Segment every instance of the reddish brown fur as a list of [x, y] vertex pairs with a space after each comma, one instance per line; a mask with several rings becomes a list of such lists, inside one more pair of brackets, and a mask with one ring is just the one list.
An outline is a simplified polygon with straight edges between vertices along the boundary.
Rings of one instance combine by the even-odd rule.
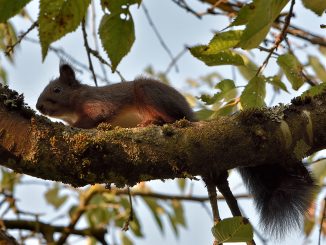
[[81, 84], [76, 78], [73, 70], [69, 65], [65, 64], [60, 67], [60, 76], [51, 82], [43, 91], [38, 100], [36, 107], [44, 114], [61, 119], [68, 123], [69, 125], [81, 128], [91, 128], [96, 127], [99, 123], [104, 122], [110, 123], [115, 126], [128, 127], [145, 126], [149, 124], [159, 124], [170, 123], [183, 118], [193, 121], [194, 119], [193, 113], [183, 96], [173, 88], [166, 85], [155, 80], [150, 79], [140, 78], [130, 82], [125, 82], [102, 87], [93, 87]]

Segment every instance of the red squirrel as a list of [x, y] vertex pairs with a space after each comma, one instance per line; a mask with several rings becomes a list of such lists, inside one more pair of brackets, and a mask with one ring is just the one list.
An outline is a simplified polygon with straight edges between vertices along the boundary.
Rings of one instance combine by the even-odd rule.
[[194, 114], [184, 97], [172, 87], [155, 80], [147, 78], [139, 78], [130, 82], [123, 82], [101, 87], [95, 87], [82, 84], [77, 80], [73, 68], [67, 64], [62, 64], [60, 67], [60, 76], [56, 79], [50, 82], [40, 95], [37, 102], [36, 107], [42, 114], [52, 117], [60, 119], [72, 126], [85, 129], [92, 128], [103, 122], [109, 123], [114, 126], [129, 127], [145, 126], [149, 124], [156, 124], [161, 125], [165, 123], [171, 123], [177, 120], [184, 118], [190, 121], [194, 121]]
[[[62, 64], [60, 68], [60, 76], [49, 83], [38, 99], [36, 107], [43, 114], [63, 120], [72, 126], [82, 128], [93, 128], [103, 121], [116, 126], [127, 127], [145, 126], [149, 124], [156, 124], [171, 123], [179, 119], [185, 118], [190, 121], [194, 121], [194, 114], [183, 96], [173, 88], [152, 79], [140, 78], [130, 82], [126, 82], [100, 87], [94, 87], [82, 84], [76, 79], [74, 70], [67, 64]], [[303, 215], [307, 210], [311, 202], [315, 188], [314, 181], [305, 167], [297, 160], [289, 159], [289, 161], [296, 161], [291, 169], [279, 164], [240, 168], [239, 171], [245, 183], [253, 195], [257, 208], [260, 213], [263, 229], [275, 236], [280, 237], [285, 234], [293, 227], [299, 226]], [[220, 178], [215, 175], [213, 182], [218, 186]]]

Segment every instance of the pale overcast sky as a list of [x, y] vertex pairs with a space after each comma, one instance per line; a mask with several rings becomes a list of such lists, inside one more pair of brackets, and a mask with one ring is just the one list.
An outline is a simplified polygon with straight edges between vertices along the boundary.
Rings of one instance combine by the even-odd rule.
[[[179, 53], [185, 45], [191, 45], [207, 43], [212, 36], [212, 31], [220, 30], [227, 26], [229, 20], [223, 17], [207, 16], [200, 20], [178, 7], [170, 0], [153, 1], [143, 0], [146, 5], [153, 20], [171, 51], [175, 55]], [[39, 45], [24, 41], [16, 54], [14, 67], [5, 62], [9, 75], [9, 83], [10, 87], [25, 94], [26, 102], [34, 108], [38, 96], [49, 81], [58, 75], [58, 67], [59, 61], [56, 55], [50, 51], [44, 63], [41, 62], [41, 53]], [[145, 239], [136, 239], [135, 244], [145, 245], [182, 244], [193, 245], [212, 244], [213, 238], [210, 231], [212, 222], [206, 211], [199, 203], [185, 202], [185, 211], [187, 222], [187, 229], [182, 229], [178, 240], [174, 235], [167, 219], [164, 220], [166, 225], [165, 235], [160, 234], [159, 230], [147, 208], [143, 206], [141, 202], [135, 202], [135, 208], [141, 221]], [[164, 71], [170, 62], [170, 58], [160, 44], [148, 23], [142, 8], [138, 9], [133, 6], [132, 10], [136, 31], [136, 41], [130, 53], [122, 62], [118, 68], [126, 79], [130, 80], [143, 73], [145, 67], [151, 65], [158, 71]], [[227, 78], [232, 78], [231, 66], [207, 67], [187, 53], [178, 62], [179, 70], [178, 74], [173, 68], [169, 76], [174, 86], [181, 90], [187, 87], [185, 81], [188, 78], [197, 78], [210, 72], [217, 71], [223, 74]], [[43, 187], [29, 185], [19, 189], [18, 195], [21, 201], [20, 207], [27, 211], [49, 212], [42, 198]], [[87, 65], [87, 57], [83, 47], [82, 33], [78, 30], [52, 45], [56, 47], [62, 47], [73, 57]], [[309, 30], [320, 31], [314, 15], [310, 11], [302, 9], [300, 1], [297, 1], [295, 8], [296, 16], [295, 23], [305, 26]], [[177, 184], [171, 181], [152, 181], [150, 184], [154, 190], [167, 193], [178, 193]], [[303, 238], [300, 232], [293, 232], [286, 241], [272, 241], [268, 244], [302, 244]], [[252, 201], [240, 201], [240, 205], [253, 223], [257, 225], [258, 220], [254, 209], [249, 207]], [[244, 188], [240, 186], [239, 177], [234, 171], [231, 175], [231, 187], [237, 187], [236, 193], [244, 193]], [[17, 30], [22, 31], [27, 29], [31, 24], [18, 18], [13, 18]], [[27, 7], [34, 20], [37, 19], [38, 7], [38, 1], [34, 0]], [[206, 191], [202, 182], [194, 182], [194, 194], [206, 195]], [[91, 75], [87, 74], [77, 74], [84, 83], [92, 84]], [[231, 216], [226, 206], [222, 201], [222, 217]], [[293, 95], [284, 95], [276, 101], [289, 102]], [[203, 5], [196, 3], [200, 1], [188, 1], [195, 6], [200, 7], [204, 10]], [[117, 75], [111, 75], [109, 70], [110, 80], [119, 81]], [[36, 38], [38, 34], [35, 30], [28, 36]], [[268, 68], [271, 72], [275, 67], [272, 61]], [[257, 57], [257, 64], [264, 58], [265, 55]], [[237, 81], [244, 82], [238, 74]], [[97, 21], [102, 14], [98, 10]], [[97, 73], [101, 74], [101, 70], [97, 69]], [[256, 238], [257, 244], [262, 243]], [[28, 244], [35, 244], [33, 241]]]

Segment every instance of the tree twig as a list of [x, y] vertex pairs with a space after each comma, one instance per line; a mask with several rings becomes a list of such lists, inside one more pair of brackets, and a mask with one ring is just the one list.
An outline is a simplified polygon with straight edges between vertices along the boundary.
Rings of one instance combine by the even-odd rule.
[[26, 35], [32, 31], [32, 30], [38, 26], [38, 22], [36, 21], [26, 30], [28, 31], [26, 31], [20, 35], [17, 41], [12, 45], [6, 47], [6, 51], [5, 52], [6, 56], [9, 56], [13, 51], [16, 45], [17, 45], [24, 39]]
[[[84, 64], [67, 53], [64, 49], [55, 47], [51, 45], [49, 47], [49, 51], [50, 51], [54, 53], [61, 59], [69, 61], [69, 63], [73, 64], [89, 72], [91, 72], [90, 71], [87, 65]], [[39, 44], [39, 41], [35, 39], [27, 37], [25, 37], [24, 40], [32, 43]], [[96, 74], [96, 77], [100, 80], [104, 82], [107, 82], [107, 79], [103, 77], [98, 74]], [[76, 71], [80, 72], [82, 71], [78, 70]]]
[[[200, 202], [204, 202], [209, 201], [209, 197], [205, 196], [201, 197], [202, 196], [195, 196], [189, 195], [191, 196], [185, 195], [171, 195], [154, 192], [134, 191], [130, 191], [131, 196], [137, 196], [153, 198], [165, 200], [174, 200], [187, 201]], [[128, 193], [126, 189], [115, 189], [109, 190], [105, 189], [103, 191], [116, 194], [117, 195], [127, 195]], [[235, 198], [240, 199], [245, 199], [252, 198], [252, 196], [247, 194], [238, 194], [240, 195], [235, 195]], [[217, 200], [225, 200], [224, 196], [219, 195], [218, 197], [217, 195]]]
[[83, 18], [82, 23], [81, 22], [83, 36], [85, 49], [86, 49], [87, 57], [88, 57], [89, 69], [90, 69], [93, 76], [93, 79], [96, 87], [98, 87], [98, 85], [95, 73], [92, 62], [90, 54], [90, 49], [87, 38], [87, 34], [85, 24], [85, 18]]
[[[111, 64], [110, 64], [102, 57], [101, 56], [98, 51], [94, 50], [90, 48], [89, 47], [89, 52], [95, 57], [102, 63], [106, 65], [111, 68], [112, 68]], [[116, 69], [115, 71], [118, 75], [120, 77], [121, 81], [126, 81], [125, 79], [120, 72]]]
[[[46, 236], [46, 233], [58, 232], [60, 233], [64, 232], [66, 228], [65, 226], [61, 226], [53, 225], [38, 221], [22, 220], [10, 220], [4, 219], [2, 221], [4, 225], [7, 229], [14, 229], [27, 230], [37, 232], [39, 232], [43, 234], [43, 236]], [[89, 228], [87, 229], [73, 229], [69, 232], [74, 235], [85, 236], [90, 235], [94, 237], [98, 240], [102, 240], [102, 239], [106, 233], [106, 229], [102, 228]]]
[[86, 210], [86, 207], [89, 202], [90, 202], [94, 195], [98, 193], [97, 188], [94, 186], [87, 191], [84, 196], [82, 196], [78, 207], [71, 218], [71, 220], [68, 226], [63, 229], [61, 237], [58, 240], [56, 244], [59, 245], [61, 245], [65, 243], [68, 237], [72, 232], [75, 228], [75, 226], [79, 220]]
[[202, 15], [197, 12], [190, 7], [184, 0], [172, 0], [172, 2], [176, 3], [178, 6], [184, 9], [188, 12], [192, 13], [195, 16], [200, 19], [202, 18]]
[[[155, 25], [151, 17], [147, 8], [143, 2], [142, 5], [141, 5], [143, 9], [147, 20], [150, 26], [154, 32], [159, 41], [161, 45], [168, 55], [173, 62], [174, 58], [173, 55], [171, 51], [163, 39], [163, 38], [158, 30]], [[175, 67], [177, 72], [178, 72], [178, 68], [176, 64]], [[176, 63], [175, 61], [174, 64]]]
[[291, 3], [290, 9], [285, 19], [285, 22], [283, 27], [280, 33], [276, 38], [273, 46], [270, 50], [269, 54], [268, 55], [265, 59], [263, 63], [258, 69], [256, 75], [257, 76], [260, 74], [267, 65], [269, 61], [269, 60], [274, 52], [278, 48], [280, 44], [286, 37], [287, 32], [287, 28], [288, 28], [292, 17], [294, 5], [295, 5], [295, 0], [292, 0]]
[[188, 50], [189, 49], [185, 46], [171, 61], [164, 72], [165, 76], [166, 75], [170, 72], [171, 69], [176, 63]]
[[133, 205], [132, 198], [130, 190], [130, 188], [128, 185], [127, 190], [127, 191], [129, 199], [130, 210], [128, 218], [124, 225], [125, 226], [121, 229], [124, 231], [130, 230], [129, 229], [129, 225], [131, 221], [133, 221], [134, 214], [133, 209]]

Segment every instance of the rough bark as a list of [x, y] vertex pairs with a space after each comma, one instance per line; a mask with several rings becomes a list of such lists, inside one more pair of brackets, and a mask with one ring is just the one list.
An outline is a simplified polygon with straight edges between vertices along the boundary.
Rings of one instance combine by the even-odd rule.
[[16, 171], [44, 179], [64, 182], [77, 186], [98, 183], [114, 183], [118, 186], [132, 185], [140, 181], [181, 177], [192, 177], [198, 175], [205, 175], [243, 166], [252, 166], [264, 164], [287, 163], [287, 159], [294, 158], [300, 159], [326, 147], [326, 93], [314, 97], [298, 98], [292, 100], [292, 105], [250, 110], [228, 117], [222, 117], [216, 120], [191, 123], [184, 120], [168, 125], [129, 129], [113, 128], [108, 125], [100, 125], [97, 129], [85, 130], [65, 126], [61, 123], [54, 123], [42, 116], [38, 116], [24, 105], [22, 96], [6, 88], [0, 87], [0, 164]]

